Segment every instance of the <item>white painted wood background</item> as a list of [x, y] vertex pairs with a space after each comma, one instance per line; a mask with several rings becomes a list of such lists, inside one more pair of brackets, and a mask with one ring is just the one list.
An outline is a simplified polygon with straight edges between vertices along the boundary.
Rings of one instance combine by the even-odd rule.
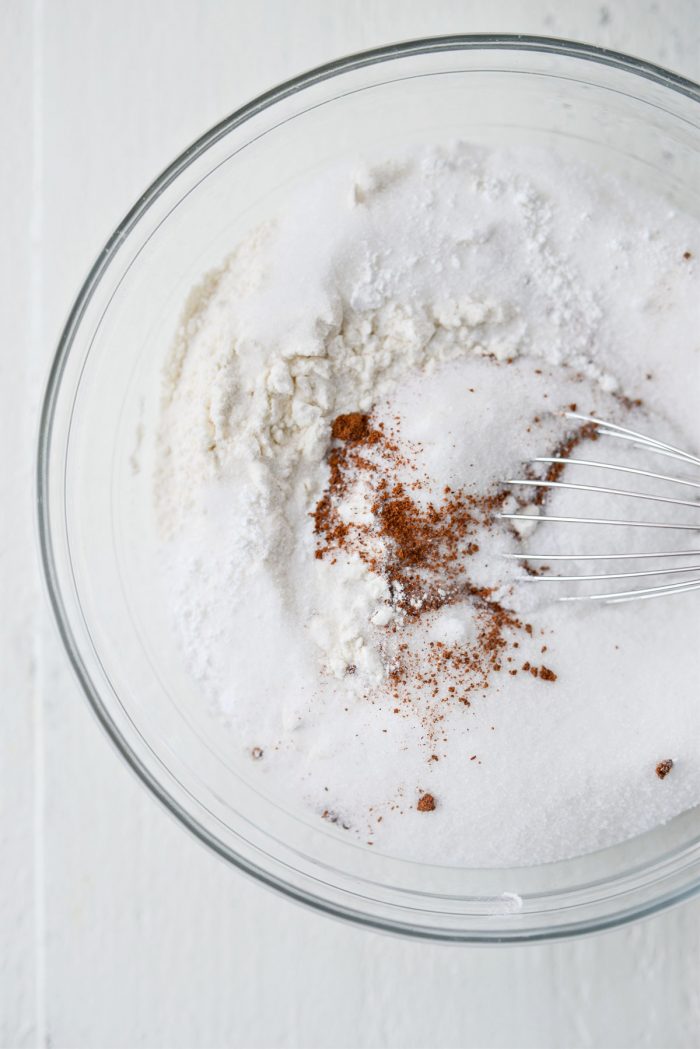
[[250, 97], [289, 76], [344, 53], [414, 36], [456, 32], [510, 31], [569, 36], [640, 55], [696, 78], [700, 77], [700, 9], [694, 0], [230, 0], [0, 0], [1, 197], [0, 479], [0, 1045], [7, 1047], [353, 1047], [700, 1047], [700, 900], [641, 925], [593, 939], [538, 948], [470, 949], [413, 944], [343, 926], [278, 898], [227, 867], [187, 835], [148, 795], [107, 743], [71, 675], [53, 627], [37, 571], [32, 517], [33, 457], [37, 404], [53, 348], [70, 302], [102, 242], [145, 185], [194, 137]]

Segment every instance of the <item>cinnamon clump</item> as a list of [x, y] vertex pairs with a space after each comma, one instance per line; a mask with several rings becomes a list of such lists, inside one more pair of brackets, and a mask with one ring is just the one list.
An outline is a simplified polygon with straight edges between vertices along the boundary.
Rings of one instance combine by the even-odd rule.
[[[528, 672], [534, 677], [538, 677], [543, 680], [552, 682], [557, 680], [557, 674], [550, 669], [543, 665], [539, 667], [531, 665], [529, 661], [526, 661], [521, 668], [524, 672]], [[546, 649], [545, 645], [542, 649]]]
[[428, 793], [424, 793], [419, 799], [416, 807], [419, 812], [428, 812], [436, 810], [436, 801], [432, 794]]
[[674, 765], [673, 759], [666, 759], [661, 761], [656, 765], [655, 772], [658, 778], [662, 780], [669, 774]]
[[359, 441], [366, 437], [369, 431], [369, 416], [360, 412], [354, 412], [346, 414], [342, 414], [336, 417], [332, 424], [331, 433], [333, 439], [341, 441]]

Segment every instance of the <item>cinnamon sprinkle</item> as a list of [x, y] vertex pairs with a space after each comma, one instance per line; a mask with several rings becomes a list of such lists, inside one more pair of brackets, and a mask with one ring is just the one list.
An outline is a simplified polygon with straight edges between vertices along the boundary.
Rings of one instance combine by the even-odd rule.
[[[494, 598], [492, 589], [476, 586], [469, 577], [469, 559], [479, 551], [478, 534], [491, 527], [508, 494], [504, 491], [477, 493], [445, 486], [438, 501], [426, 500], [427, 479], [419, 477], [416, 462], [418, 447], [397, 439], [401, 421], [396, 418], [394, 428], [377, 423], [372, 415], [354, 412], [336, 417], [330, 430], [333, 441], [328, 455], [329, 481], [313, 513], [317, 558], [334, 560], [341, 552], [356, 555], [370, 571], [382, 577], [388, 585], [392, 617], [385, 629], [383, 649], [387, 670], [387, 690], [395, 713], [411, 703], [417, 691], [429, 699], [429, 711], [421, 704], [428, 744], [432, 741], [444, 716], [441, 704], [454, 701], [470, 706], [472, 692], [489, 689], [492, 676], [502, 671], [510, 648], [519, 646], [515, 639], [521, 631], [532, 636], [532, 627]], [[447, 606], [467, 600], [474, 610], [475, 638], [451, 646], [439, 641], [426, 642], [414, 628], [417, 622]], [[342, 501], [357, 485], [371, 513], [350, 521], [340, 513]]]
[[[576, 447], [586, 439], [593, 441], [598, 440], [597, 423], [586, 423], [577, 428], [554, 448], [552, 456], [558, 458], [569, 458]], [[560, 480], [567, 464], [556, 462], [549, 465], [544, 477], [547, 482], [556, 482]], [[531, 502], [538, 506], [542, 505], [546, 500], [548, 493], [547, 488], [538, 488]], [[571, 404], [570, 408], [574, 410], [576, 406]], [[532, 480], [536, 479], [532, 473]]]
[[359, 441], [366, 437], [369, 431], [369, 416], [359, 412], [351, 413], [337, 416], [332, 423], [331, 432], [333, 440], [346, 441]]

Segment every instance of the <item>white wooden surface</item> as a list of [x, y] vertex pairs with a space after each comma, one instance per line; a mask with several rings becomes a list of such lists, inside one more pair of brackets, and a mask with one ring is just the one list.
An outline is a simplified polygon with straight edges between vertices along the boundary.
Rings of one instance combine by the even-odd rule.
[[700, 14], [696, 0], [332, 0], [4, 0], [0, 4], [0, 85], [2, 100], [0, 354], [0, 501], [0, 1045], [8, 1047], [389, 1047], [700, 1046], [700, 902], [605, 937], [552, 946], [482, 950], [425, 946], [368, 933], [313, 915], [271, 894], [224, 866], [170, 819], [122, 764], [98, 728], [66, 665], [38, 578], [32, 522], [32, 465], [36, 410], [49, 359], [70, 300], [104, 239], [144, 186], [196, 135], [257, 92], [299, 71], [344, 53], [403, 38], [459, 31], [506, 31], [568, 36], [635, 53], [700, 78]]

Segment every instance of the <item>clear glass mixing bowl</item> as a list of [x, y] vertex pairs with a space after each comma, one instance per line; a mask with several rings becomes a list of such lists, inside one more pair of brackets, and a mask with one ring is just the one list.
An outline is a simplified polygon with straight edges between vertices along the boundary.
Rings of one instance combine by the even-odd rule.
[[350, 57], [295, 79], [258, 98], [215, 127], [183, 153], [141, 197], [103, 249], [73, 306], [53, 363], [42, 415], [38, 467], [38, 503], [41, 549], [50, 595], [67, 652], [94, 711], [128, 763], [181, 822], [231, 863], [285, 894], [318, 909], [365, 925], [426, 938], [472, 942], [540, 940], [609, 927], [658, 910], [697, 892], [700, 886], [700, 812], [692, 811], [646, 835], [580, 859], [524, 869], [460, 869], [403, 862], [348, 843], [314, 817], [289, 811], [257, 790], [231, 757], [231, 738], [206, 708], [180, 663], [154, 569], [155, 533], [150, 481], [160, 368], [190, 287], [225, 256], [245, 232], [279, 204], [292, 187], [339, 158], [460, 137], [486, 143], [537, 143], [618, 171], [666, 193], [689, 212], [700, 214], [700, 91], [697, 86], [635, 59], [575, 44], [543, 39], [479, 36], [417, 41]]

